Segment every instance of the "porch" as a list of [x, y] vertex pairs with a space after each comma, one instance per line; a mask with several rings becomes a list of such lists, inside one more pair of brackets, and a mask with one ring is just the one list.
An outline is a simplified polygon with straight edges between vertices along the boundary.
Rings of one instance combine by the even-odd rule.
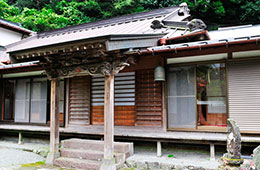
[[[180, 142], [191, 143], [198, 143], [205, 144], [214, 142], [215, 143], [220, 143], [225, 144], [226, 140], [226, 133], [220, 132], [208, 132], [202, 131], [204, 132], [195, 131], [197, 132], [187, 131], [167, 131], [160, 127], [143, 127], [141, 128], [137, 126], [115, 126], [115, 137], [122, 139], [135, 139], [141, 141], [149, 140], [150, 141]], [[103, 139], [104, 132], [104, 126], [100, 125], [88, 125], [90, 126], [85, 126], [77, 127], [79, 126], [60, 127], [59, 129], [61, 136], [77, 134], [94, 136], [98, 136]], [[49, 133], [50, 128], [48, 126], [20, 125], [0, 124], [0, 130], [3, 132], [22, 132], [31, 133], [35, 132], [42, 133]], [[247, 143], [260, 143], [260, 135], [242, 135], [242, 142]]]
[[[204, 132], [195, 131], [197, 132], [187, 131], [167, 131], [162, 128], [158, 127], [143, 127], [141, 128], [137, 126], [115, 126], [114, 136], [116, 141], [137, 141], [142, 142], [146, 141], [153, 142], [157, 143], [157, 157], [162, 155], [162, 142], [173, 143], [200, 144], [210, 145], [209, 149], [212, 160], [215, 154], [215, 145], [226, 145], [226, 133], [220, 132]], [[63, 139], [68, 138], [75, 137], [75, 136], [87, 139], [99, 139], [103, 140], [104, 134], [104, 126], [100, 125], [92, 125], [88, 126], [76, 127], [77, 126], [61, 127], [59, 129], [61, 138]], [[48, 137], [50, 128], [47, 126], [19, 125], [1, 124], [0, 127], [1, 132], [11, 133], [15, 134], [22, 133], [38, 135], [42, 135], [46, 134], [46, 137]], [[242, 135], [242, 145], [259, 145], [260, 141], [260, 136], [255, 134], [253, 135]]]
[[[145, 140], [154, 141], [176, 142], [197, 143], [210, 143], [215, 142], [224, 144], [226, 140], [226, 134], [222, 132], [202, 132], [180, 131], [167, 131], [160, 127], [148, 127], [128, 126], [115, 126], [115, 137], [119, 139], [133, 139], [141, 141], [147, 141]], [[59, 130], [61, 136], [76, 135], [85, 135], [86, 138], [93, 136], [103, 138], [104, 132], [104, 125], [88, 125], [90, 126], [85, 126], [77, 127], [79, 126], [60, 127]], [[37, 132], [38, 133], [48, 134], [50, 129], [48, 126], [30, 125], [20, 125], [0, 124], [0, 130], [3, 132], [10, 132], [33, 133]], [[249, 137], [243, 136], [243, 142], [250, 142], [254, 141], [256, 142], [260, 142], [260, 137]]]

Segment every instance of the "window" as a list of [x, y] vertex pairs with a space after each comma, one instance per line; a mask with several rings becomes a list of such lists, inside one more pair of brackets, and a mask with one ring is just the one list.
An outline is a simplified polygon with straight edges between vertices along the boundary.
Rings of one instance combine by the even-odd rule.
[[168, 128], [192, 128], [194, 129], [198, 126], [220, 126], [218, 127], [226, 126], [226, 121], [227, 117], [226, 110], [226, 76], [225, 69], [226, 71], [225, 63], [219, 63], [215, 64], [209, 64], [186, 66], [179, 67], [177, 66], [169, 68], [168, 73]]
[[46, 123], [46, 117], [47, 95], [47, 80], [44, 78], [36, 78], [34, 79], [19, 79], [17, 80], [15, 97], [15, 122], [30, 123]]
[[[1, 119], [3, 121], [13, 121], [17, 123], [39, 123], [44, 124], [48, 122], [50, 117], [48, 111], [50, 108], [48, 100], [50, 100], [50, 95], [48, 94], [50, 91], [50, 86], [46, 78], [24, 78], [22, 79], [3, 79], [0, 87], [1, 91], [1, 110], [2, 114]], [[65, 81], [61, 80], [60, 85], [60, 123], [65, 123], [63, 122], [64, 112], [64, 82]]]

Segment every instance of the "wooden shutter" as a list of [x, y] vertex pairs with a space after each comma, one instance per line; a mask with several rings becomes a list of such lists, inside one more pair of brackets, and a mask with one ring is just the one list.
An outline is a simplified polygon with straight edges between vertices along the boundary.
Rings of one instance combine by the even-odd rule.
[[[115, 96], [114, 117], [115, 125], [133, 126], [135, 123], [135, 73], [133, 72], [129, 72], [127, 73], [120, 73], [116, 75], [115, 76]], [[104, 124], [104, 77], [102, 76], [94, 76], [92, 79], [92, 95], [91, 93], [92, 99], [92, 124], [100, 125]]]
[[82, 76], [78, 77], [75, 77], [70, 79], [69, 88], [69, 124], [72, 125], [89, 125], [90, 121], [89, 111], [90, 109], [90, 80], [89, 76]]
[[260, 61], [256, 61], [252, 62], [239, 62], [229, 63], [228, 72], [228, 80], [229, 102], [229, 117], [237, 122], [238, 126], [240, 127], [241, 131], [250, 131], [254, 132], [255, 131], [260, 132]]
[[104, 123], [104, 76], [93, 76], [91, 80], [91, 115], [92, 119], [91, 120], [93, 125], [103, 125]]
[[136, 125], [145, 126], [161, 126], [162, 124], [162, 87], [160, 82], [155, 82], [154, 79], [154, 70], [141, 70], [136, 72]]

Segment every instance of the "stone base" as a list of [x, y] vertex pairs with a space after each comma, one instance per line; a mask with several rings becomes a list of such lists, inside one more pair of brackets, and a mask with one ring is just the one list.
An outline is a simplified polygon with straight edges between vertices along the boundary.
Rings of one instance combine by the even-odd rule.
[[221, 157], [221, 159], [223, 163], [223, 165], [228, 165], [236, 167], [237, 165], [239, 167], [242, 163], [243, 165], [244, 159], [240, 158], [242, 159], [234, 159], [225, 157]]
[[54, 163], [54, 161], [55, 159], [60, 157], [60, 153], [58, 152], [54, 153], [48, 153], [48, 155], [46, 159], [46, 164], [49, 165], [53, 165]]
[[115, 159], [113, 158], [111, 159], [103, 159], [102, 162], [100, 169], [101, 170], [116, 170], [116, 168]]
[[234, 167], [226, 165], [223, 165], [219, 166], [218, 170], [241, 170], [240, 166], [238, 167]]

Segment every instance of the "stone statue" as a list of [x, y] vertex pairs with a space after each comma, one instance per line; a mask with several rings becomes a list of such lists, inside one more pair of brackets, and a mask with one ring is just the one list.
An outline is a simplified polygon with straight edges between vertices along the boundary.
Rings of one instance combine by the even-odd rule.
[[260, 144], [258, 147], [254, 149], [253, 153], [254, 155], [253, 160], [255, 164], [257, 169], [260, 170]]
[[227, 123], [228, 123], [227, 127], [227, 131], [228, 135], [227, 136], [227, 154], [229, 158], [234, 159], [240, 159], [241, 157], [241, 136], [239, 128], [234, 120], [228, 119]]
[[223, 163], [224, 164], [219, 167], [219, 170], [238, 170], [240, 169], [240, 165], [242, 164], [244, 160], [241, 157], [241, 136], [239, 127], [237, 126], [235, 121], [230, 119], [228, 119], [227, 122], [227, 153], [225, 153], [221, 159]]

